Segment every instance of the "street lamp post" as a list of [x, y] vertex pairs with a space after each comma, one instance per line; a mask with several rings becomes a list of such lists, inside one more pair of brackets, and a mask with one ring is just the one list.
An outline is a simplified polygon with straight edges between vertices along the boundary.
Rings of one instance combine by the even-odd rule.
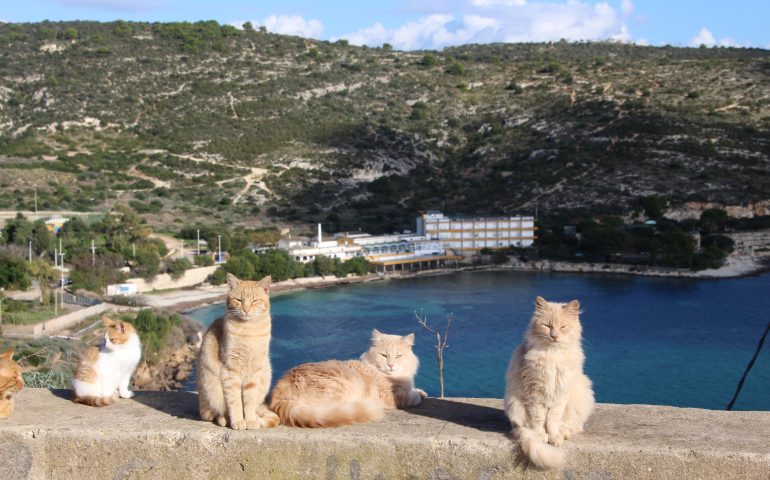
[[197, 236], [196, 253], [198, 255], [200, 255], [200, 231], [198, 228], [196, 231]]
[[217, 235], [218, 239], [218, 262], [220, 262], [222, 261], [221, 250], [221, 235]]

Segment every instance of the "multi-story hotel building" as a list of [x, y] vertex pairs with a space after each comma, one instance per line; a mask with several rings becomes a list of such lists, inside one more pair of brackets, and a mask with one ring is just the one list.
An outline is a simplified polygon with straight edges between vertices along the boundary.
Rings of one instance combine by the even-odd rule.
[[533, 244], [535, 237], [534, 217], [528, 216], [496, 217], [447, 217], [443, 213], [434, 211], [421, 214], [417, 219], [417, 235], [424, 235], [427, 240], [439, 240], [445, 248], [463, 254], [469, 254], [485, 248], [494, 249], [506, 248], [510, 246], [521, 247], [528, 247]]

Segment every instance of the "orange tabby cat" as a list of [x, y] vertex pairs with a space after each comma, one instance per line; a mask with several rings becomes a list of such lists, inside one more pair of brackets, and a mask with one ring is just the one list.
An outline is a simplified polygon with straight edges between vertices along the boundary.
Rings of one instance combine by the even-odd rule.
[[202, 419], [237, 430], [275, 427], [279, 422], [278, 417], [267, 409], [264, 401], [270, 385], [272, 372], [269, 357], [269, 346], [271, 335], [269, 288], [272, 277], [268, 276], [259, 281], [241, 281], [228, 272], [227, 279], [229, 287], [226, 304], [227, 310], [224, 317], [217, 320], [209, 327], [203, 339], [197, 362], [197, 383], [199, 398], [199, 409]]
[[382, 418], [385, 409], [403, 408], [419, 405], [427, 394], [422, 390], [414, 388], [413, 380], [419, 365], [419, 360], [412, 350], [414, 334], [403, 336], [383, 334], [374, 329], [369, 350], [362, 355], [361, 360], [341, 361], [334, 360], [300, 365], [287, 372], [277, 383], [272, 393], [270, 408], [278, 414], [283, 424], [301, 427], [331, 427], [366, 422]]
[[13, 413], [14, 407], [14, 395], [24, 388], [24, 383], [19, 365], [12, 360], [13, 350], [10, 349], [0, 355], [0, 418], [8, 418]]

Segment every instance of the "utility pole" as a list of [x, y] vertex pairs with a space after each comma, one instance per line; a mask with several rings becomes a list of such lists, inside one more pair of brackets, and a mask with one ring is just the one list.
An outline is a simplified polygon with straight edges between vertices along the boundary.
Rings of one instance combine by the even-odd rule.
[[60, 274], [60, 278], [61, 298], [61, 305], [63, 310], [64, 282], [64, 255], [65, 255], [62, 251], [60, 254], [61, 258], [60, 263], [61, 267]]
[[221, 252], [221, 235], [217, 235], [218, 239], [218, 262], [220, 262], [222, 261]]
[[29, 260], [30, 264], [32, 261], [32, 240], [30, 240], [29, 243], [29, 248], [28, 252]]
[[135, 258], [136, 254], [136, 248], [135, 243], [132, 243], [132, 258]]
[[196, 255], [200, 255], [200, 231], [198, 228], [196, 231], [197, 237]]
[[92, 270], [95, 269], [95, 242], [93, 238], [91, 241], [92, 265]]

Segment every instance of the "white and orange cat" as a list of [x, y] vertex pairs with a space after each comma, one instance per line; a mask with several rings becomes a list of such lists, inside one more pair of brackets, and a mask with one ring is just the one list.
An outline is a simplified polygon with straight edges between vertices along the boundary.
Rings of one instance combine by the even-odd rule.
[[243, 281], [228, 273], [227, 280], [229, 287], [226, 302], [226, 314], [214, 322], [205, 333], [197, 361], [197, 382], [200, 414], [202, 419], [237, 430], [275, 427], [279, 423], [276, 415], [268, 409], [264, 402], [271, 382], [272, 373], [269, 355], [269, 347], [271, 336], [271, 323], [269, 289], [272, 277], [268, 276], [259, 281]]
[[0, 354], [0, 419], [10, 417], [14, 409], [14, 396], [23, 389], [24, 383], [19, 364], [13, 361], [13, 350], [10, 349]]
[[505, 412], [513, 426], [523, 452], [535, 466], [544, 469], [560, 467], [564, 462], [564, 452], [558, 448], [564, 440], [583, 431], [584, 424], [594, 408], [595, 403], [590, 379], [583, 373], [584, 355], [581, 345], [581, 326], [579, 318], [579, 302], [574, 300], [566, 304], [550, 302], [537, 296], [535, 310], [523, 341], [513, 353], [507, 372], [504, 404]]
[[92, 406], [105, 406], [113, 403], [119, 398], [131, 398], [135, 394], [128, 388], [131, 378], [141, 358], [141, 345], [140, 340], [133, 326], [129, 323], [121, 320], [115, 321], [105, 316], [103, 320], [106, 329], [103, 341], [97, 346], [89, 347], [82, 355], [72, 382], [74, 402]]
[[382, 418], [385, 409], [405, 408], [419, 405], [427, 395], [423, 390], [414, 388], [413, 380], [419, 366], [419, 360], [413, 352], [414, 333], [404, 336], [383, 334], [375, 329], [372, 335], [370, 348], [362, 355], [360, 360], [340, 361], [334, 360], [303, 364], [288, 371], [277, 383], [271, 395], [270, 409], [277, 413], [284, 425], [302, 427], [330, 427], [367, 422]]

